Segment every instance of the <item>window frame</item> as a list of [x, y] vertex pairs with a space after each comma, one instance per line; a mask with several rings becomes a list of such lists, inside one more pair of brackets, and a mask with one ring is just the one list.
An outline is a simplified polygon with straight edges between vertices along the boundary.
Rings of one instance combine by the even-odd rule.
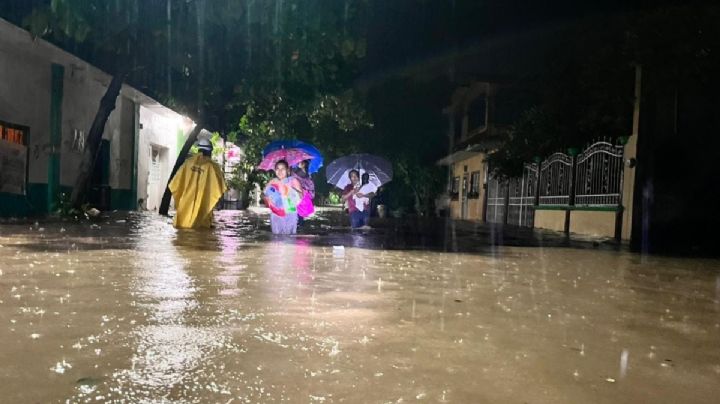
[[452, 200], [457, 200], [459, 199], [460, 177], [461, 176], [454, 176], [451, 181], [450, 188], [449, 192]]
[[[6, 141], [10, 143], [28, 147], [28, 141], [29, 127], [23, 126], [24, 125], [13, 124], [9, 122], [0, 120], [0, 140]], [[10, 131], [16, 131], [20, 133], [20, 141], [15, 140], [10, 138]], [[13, 135], [17, 136], [16, 132]]]
[[468, 199], [479, 199], [480, 195], [481, 184], [480, 186], [481, 170], [477, 170], [470, 173], [470, 186], [468, 194]]

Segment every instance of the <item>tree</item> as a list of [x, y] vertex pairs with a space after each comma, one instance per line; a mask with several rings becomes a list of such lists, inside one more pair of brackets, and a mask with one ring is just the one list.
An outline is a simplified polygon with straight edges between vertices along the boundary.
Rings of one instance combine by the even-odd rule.
[[[362, 95], [353, 89], [353, 82], [366, 56], [366, 45], [363, 29], [367, 14], [364, 1], [348, 0], [344, 2], [291, 1], [274, 3], [275, 7], [249, 6], [246, 27], [254, 35], [249, 35], [246, 53], [245, 76], [240, 84], [236, 86], [231, 103], [226, 107], [242, 112], [235, 127], [228, 132], [228, 139], [243, 145], [246, 160], [239, 166], [235, 175], [247, 190], [252, 182], [264, 180], [264, 176], [253, 169], [260, 161], [262, 148], [272, 140], [298, 138], [323, 146], [328, 160], [350, 149], [341, 145], [349, 143], [353, 131], [371, 124], [362, 102]], [[272, 21], [272, 29], [262, 30], [263, 21]]]
[[532, 89], [536, 95], [533, 107], [526, 111], [514, 124], [505, 145], [490, 157], [491, 164], [500, 175], [515, 176], [521, 172], [523, 163], [571, 147], [581, 147], [598, 138], [629, 136], [631, 132], [634, 79], [634, 65], [640, 65], [654, 73], [664, 86], [678, 88], [694, 85], [710, 85], [720, 64], [720, 34], [716, 22], [720, 14], [720, 6], [699, 3], [677, 6], [664, 6], [611, 16], [605, 16], [576, 24], [561, 32], [562, 39], [554, 38], [552, 44], [555, 51], [549, 54], [547, 59], [527, 70], [520, 85]]

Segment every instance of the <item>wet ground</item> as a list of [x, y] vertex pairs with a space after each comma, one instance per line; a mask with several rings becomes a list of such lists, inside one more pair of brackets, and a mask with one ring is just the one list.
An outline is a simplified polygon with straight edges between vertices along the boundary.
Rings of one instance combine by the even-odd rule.
[[315, 403], [363, 403], [442, 402], [465, 403], [716, 403], [720, 393], [720, 261], [712, 260], [642, 257], [604, 243], [569, 243], [555, 234], [495, 229], [464, 223], [452, 225], [381, 222], [372, 231], [351, 233], [327, 213], [310, 222], [303, 236], [276, 239], [268, 233], [267, 217], [251, 213], [222, 212], [213, 231], [177, 231], [165, 220], [149, 214], [118, 215], [95, 223], [17, 223], [0, 225], [0, 400], [4, 403], [100, 402], [249, 403], [270, 402]]

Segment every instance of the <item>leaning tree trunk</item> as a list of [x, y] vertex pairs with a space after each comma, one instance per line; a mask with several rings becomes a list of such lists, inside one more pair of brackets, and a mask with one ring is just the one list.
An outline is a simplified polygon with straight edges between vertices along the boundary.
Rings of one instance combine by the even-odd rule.
[[102, 98], [97, 112], [89, 132], [86, 138], [85, 147], [78, 175], [71, 196], [71, 205], [78, 208], [86, 201], [87, 192], [90, 186], [90, 179], [96, 163], [99, 148], [102, 138], [105, 126], [110, 115], [116, 106], [116, 100], [119, 94], [127, 72], [126, 70], [122, 70], [114, 76], [106, 92]]
[[171, 199], [171, 193], [169, 189], [169, 185], [179, 169], [185, 161], [186, 158], [202, 129], [202, 125], [199, 121], [188, 136], [179, 154], [168, 181], [158, 212], [162, 215], [168, 215]]

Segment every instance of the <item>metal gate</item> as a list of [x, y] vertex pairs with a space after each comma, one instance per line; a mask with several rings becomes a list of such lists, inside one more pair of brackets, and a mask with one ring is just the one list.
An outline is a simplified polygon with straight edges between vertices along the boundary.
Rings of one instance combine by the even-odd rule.
[[537, 184], [538, 169], [536, 164], [526, 164], [522, 176], [517, 178], [505, 179], [501, 179], [491, 176], [488, 181], [487, 186], [488, 197], [487, 198], [487, 207], [485, 221], [491, 223], [501, 223], [519, 226], [532, 227], [534, 222], [534, 209]]
[[602, 207], [620, 206], [623, 175], [623, 145], [614, 145], [607, 141], [599, 141], [590, 146], [578, 156], [575, 178], [575, 198], [574, 202], [575, 206]]
[[539, 205], [564, 206], [569, 205], [570, 199], [570, 191], [572, 180], [573, 159], [569, 155], [562, 153], [555, 153], [541, 163], [540, 168]]
[[532, 227], [534, 222], [534, 210], [535, 198], [537, 187], [537, 164], [526, 164], [523, 173], [522, 177], [509, 179], [509, 189], [508, 212], [507, 224], [529, 227]]
[[486, 179], [485, 221], [489, 223], [498, 223], [519, 226], [534, 227], [535, 209], [557, 209], [568, 211], [579, 209], [588, 210], [614, 210], [618, 212], [615, 225], [618, 239], [621, 227], [624, 154], [624, 145], [602, 140], [590, 145], [575, 157], [562, 153], [553, 154], [539, 164], [525, 164], [522, 176], [508, 179], [500, 178], [490, 175]]
[[505, 217], [507, 190], [507, 182], [501, 180], [493, 176], [490, 176], [487, 183], [487, 204], [485, 221], [489, 223], [504, 223]]

